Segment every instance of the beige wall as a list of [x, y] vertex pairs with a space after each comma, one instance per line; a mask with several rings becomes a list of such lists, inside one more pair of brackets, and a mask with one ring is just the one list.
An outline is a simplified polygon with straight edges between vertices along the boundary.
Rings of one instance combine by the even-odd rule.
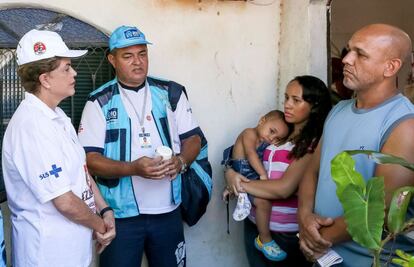
[[327, 81], [326, 30], [326, 0], [297, 0], [293, 1], [285, 0], [282, 6], [282, 27], [279, 64], [280, 64], [280, 70], [278, 86], [278, 102], [281, 107], [283, 100], [283, 96], [287, 83], [296, 76], [308, 74], [316, 76], [326, 82]]

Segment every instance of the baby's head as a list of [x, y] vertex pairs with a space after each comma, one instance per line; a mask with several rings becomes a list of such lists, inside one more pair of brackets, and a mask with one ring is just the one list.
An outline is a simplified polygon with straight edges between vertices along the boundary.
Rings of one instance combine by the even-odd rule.
[[285, 140], [288, 135], [290, 131], [290, 127], [286, 122], [284, 118], [284, 113], [279, 110], [272, 110], [260, 119], [256, 129], [261, 142], [265, 142], [271, 144], [276, 144], [280, 142]]

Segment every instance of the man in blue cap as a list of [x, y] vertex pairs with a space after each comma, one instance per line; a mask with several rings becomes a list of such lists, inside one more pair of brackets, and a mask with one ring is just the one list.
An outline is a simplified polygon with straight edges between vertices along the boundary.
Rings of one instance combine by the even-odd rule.
[[[207, 157], [207, 142], [192, 114], [184, 87], [174, 82], [147, 77], [148, 65], [148, 54], [147, 45], [152, 43], [147, 41], [144, 34], [136, 27], [120, 26], [111, 34], [109, 42], [110, 52], [107, 58], [116, 71], [116, 78], [91, 93], [84, 109], [79, 132], [79, 138], [87, 153], [87, 161], [90, 172], [97, 177], [97, 183], [103, 196], [115, 213], [117, 236], [100, 257], [100, 266], [140, 266], [144, 250], [150, 265], [160, 267], [185, 266], [185, 245], [181, 215], [179, 207], [181, 200], [181, 173], [185, 172], [188, 166], [197, 166], [197, 173], [203, 176], [209, 176]], [[174, 152], [172, 158], [156, 156], [155, 151], [160, 146], [169, 146]]]

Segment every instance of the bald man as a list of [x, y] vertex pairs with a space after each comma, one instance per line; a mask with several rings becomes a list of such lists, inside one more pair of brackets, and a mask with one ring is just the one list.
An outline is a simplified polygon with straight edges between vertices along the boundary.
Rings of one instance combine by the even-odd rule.
[[[356, 98], [339, 102], [331, 111], [326, 121], [323, 135], [299, 189], [299, 207], [300, 243], [303, 253], [310, 259], [316, 259], [330, 247], [343, 257], [343, 263], [335, 266], [356, 266], [360, 267], [371, 266], [373, 258], [368, 251], [352, 241], [346, 229], [342, 207], [336, 195], [336, 186], [330, 174], [330, 163], [332, 158], [343, 150], [374, 150], [395, 155], [404, 158], [410, 162], [414, 162], [414, 107], [407, 98], [402, 95], [397, 87], [397, 74], [411, 52], [411, 40], [405, 32], [393, 26], [382, 24], [374, 24], [362, 28], [353, 35], [348, 44], [348, 52], [344, 59], [344, 85], [355, 92]], [[386, 204], [388, 206], [394, 190], [402, 186], [414, 186], [414, 173], [397, 165], [377, 165], [365, 156], [355, 156], [356, 170], [361, 173], [366, 181], [373, 176], [383, 176], [385, 182]], [[387, 243], [383, 254], [385, 262], [389, 252], [399, 248], [409, 251], [414, 251], [414, 241], [404, 236], [397, 240], [392, 249]], [[413, 217], [414, 205], [412, 201], [409, 217]]]

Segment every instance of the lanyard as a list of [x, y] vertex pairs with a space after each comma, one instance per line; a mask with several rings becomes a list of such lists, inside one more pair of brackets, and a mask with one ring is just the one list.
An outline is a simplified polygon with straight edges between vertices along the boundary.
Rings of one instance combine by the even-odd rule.
[[122, 89], [120, 90], [125, 98], [131, 106], [135, 113], [137, 117], [143, 134], [145, 134], [145, 130], [144, 123], [146, 107], [147, 101], [148, 87], [149, 86], [145, 85], [144, 94], [144, 100], [141, 113], [142, 116], [140, 116], [140, 115], [126, 93], [124, 90], [127, 90], [121, 87]]

